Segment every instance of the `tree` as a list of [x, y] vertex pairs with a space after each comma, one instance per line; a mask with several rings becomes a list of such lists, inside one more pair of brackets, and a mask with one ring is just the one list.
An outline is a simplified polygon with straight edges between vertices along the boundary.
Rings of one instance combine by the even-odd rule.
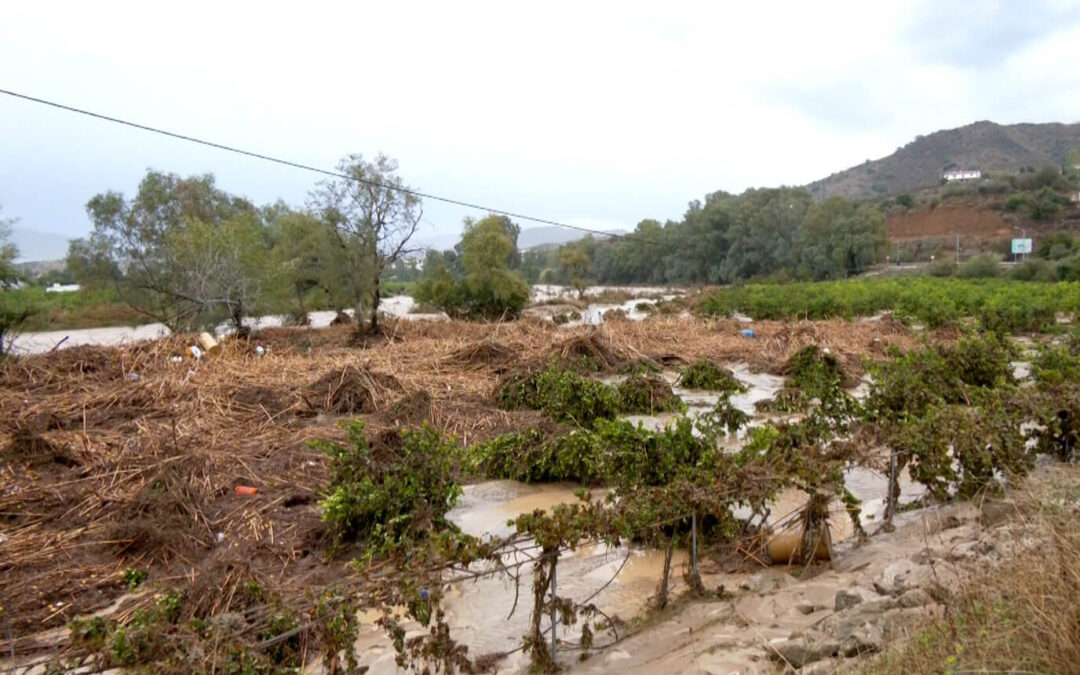
[[17, 274], [14, 264], [14, 260], [18, 257], [19, 253], [17, 247], [10, 240], [12, 232], [12, 225], [14, 221], [0, 216], [0, 285], [5, 285], [16, 278]]
[[354, 288], [349, 282], [355, 278], [349, 273], [347, 253], [333, 228], [313, 214], [295, 210], [283, 205], [278, 205], [264, 216], [268, 221], [272, 242], [272, 263], [295, 300], [299, 316], [306, 317], [310, 305], [338, 308], [352, 304], [367, 290], [368, 282], [364, 277], [362, 287]]
[[415, 294], [418, 301], [436, 305], [451, 315], [490, 318], [518, 315], [528, 300], [530, 289], [521, 272], [510, 269], [508, 261], [513, 259], [512, 227], [517, 227], [504, 217], [491, 215], [478, 221], [466, 219], [464, 232], [459, 245], [464, 274], [457, 277], [448, 267], [445, 254], [429, 253], [424, 265], [424, 276], [417, 286]]
[[237, 332], [244, 332], [243, 318], [272, 309], [281, 296], [283, 277], [272, 265], [266, 231], [252, 214], [244, 214], [214, 225], [194, 218], [182, 228], [171, 230], [166, 237], [167, 245], [174, 262], [181, 271], [176, 278], [173, 292], [186, 298], [199, 308], [199, 313], [208, 319], [216, 319], [223, 312]]
[[583, 299], [588, 285], [586, 278], [589, 272], [590, 262], [588, 254], [583, 246], [575, 244], [564, 246], [560, 254], [560, 264], [566, 272], [570, 285], [578, 291], [579, 299]]
[[887, 233], [884, 216], [876, 208], [842, 197], [833, 197], [811, 207], [798, 233], [798, 256], [801, 266], [815, 279], [839, 278], [856, 274], [881, 259], [888, 245]]
[[320, 188], [311, 195], [313, 207], [335, 230], [343, 246], [350, 254], [351, 281], [356, 289], [363, 288], [365, 279], [369, 284], [369, 295], [371, 306], [370, 329], [373, 333], [378, 331], [378, 310], [381, 299], [380, 279], [385, 269], [402, 257], [416, 251], [408, 246], [419, 225], [422, 215], [421, 199], [410, 191], [396, 174], [398, 166], [395, 160], [380, 154], [370, 163], [357, 153], [342, 158], [337, 167], [338, 172], [348, 177], [320, 183]]
[[727, 255], [715, 281], [730, 281], [771, 274], [785, 268], [792, 268], [795, 255], [795, 239], [806, 214], [812, 203], [812, 196], [804, 188], [785, 188], [748, 190], [733, 204], [733, 219], [725, 238], [728, 245]]
[[176, 331], [186, 329], [209, 319], [203, 312], [216, 304], [192, 295], [190, 272], [178, 258], [173, 246], [182, 239], [177, 235], [194, 222], [215, 226], [235, 218], [255, 215], [254, 206], [245, 199], [233, 196], [217, 188], [211, 174], [186, 178], [150, 170], [140, 183], [135, 199], [129, 200], [120, 193], [111, 191], [93, 196], [86, 206], [92, 222], [91, 236], [86, 240], [75, 240], [70, 244], [68, 259], [80, 282], [91, 285], [105, 283], [114, 285], [119, 297], [137, 310]]
[[12, 220], [0, 217], [0, 359], [8, 353], [16, 333], [30, 315], [31, 310], [17, 302], [15, 296], [9, 288], [9, 284], [17, 280], [17, 272], [13, 264], [19, 253], [17, 247], [10, 241]]

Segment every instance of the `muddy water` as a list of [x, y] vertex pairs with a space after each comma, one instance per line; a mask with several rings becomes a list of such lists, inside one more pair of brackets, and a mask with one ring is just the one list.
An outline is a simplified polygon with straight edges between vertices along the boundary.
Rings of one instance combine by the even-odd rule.
[[[521, 554], [508, 554], [505, 563], [523, 561], [519, 585], [507, 578], [489, 578], [455, 584], [446, 593], [443, 604], [453, 638], [468, 646], [471, 656], [517, 649], [527, 629], [532, 605], [531, 591], [532, 577], [531, 563]], [[580, 602], [594, 595], [592, 602], [610, 616], [618, 615], [626, 619], [639, 614], [654, 591], [662, 571], [663, 557], [660, 552], [627, 547], [609, 548], [603, 545], [588, 545], [562, 555], [558, 564], [556, 582], [558, 594]], [[447, 516], [465, 532], [475, 535], [506, 535], [514, 529], [506, 523], [520, 514], [577, 501], [575, 484], [528, 485], [512, 481], [492, 481], [465, 487], [458, 506]], [[381, 630], [367, 623], [356, 643], [364, 665], [371, 665], [371, 673], [397, 673], [392, 650]], [[503, 662], [501, 670], [515, 671], [527, 664], [528, 656], [516, 651]], [[685, 556], [677, 552], [673, 565], [673, 589], [677, 591]], [[559, 626], [559, 640], [576, 640], [579, 634], [577, 629]], [[515, 593], [519, 594], [515, 610]]]
[[[25, 354], [46, 352], [60, 344], [62, 348], [83, 345], [117, 346], [141, 341], [158, 339], [168, 335], [170, 331], [164, 324], [153, 323], [133, 327], [125, 326], [22, 333], [14, 342], [15, 352]], [[410, 296], [392, 296], [382, 300], [380, 311], [399, 318], [414, 320], [446, 320], [446, 314], [412, 314], [415, 303]], [[274, 315], [245, 319], [245, 324], [253, 328], [275, 327], [284, 325], [285, 317]], [[334, 311], [315, 311], [308, 314], [311, 328], [323, 328], [329, 326], [336, 315]], [[226, 334], [232, 330], [227, 324], [219, 324], [214, 331], [218, 336]], [[346, 310], [348, 314], [353, 315], [353, 310]]]

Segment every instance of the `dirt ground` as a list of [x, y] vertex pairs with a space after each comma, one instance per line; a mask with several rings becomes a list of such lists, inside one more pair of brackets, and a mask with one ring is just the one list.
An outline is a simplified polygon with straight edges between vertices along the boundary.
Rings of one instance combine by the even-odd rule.
[[[431, 424], [466, 444], [540, 423], [539, 412], [497, 410], [492, 394], [500, 377], [508, 371], [558, 358], [573, 358], [599, 346], [612, 362], [649, 356], [669, 364], [706, 357], [777, 373], [790, 353], [809, 343], [830, 348], [853, 374], [861, 373], [864, 357], [882, 356], [889, 344], [908, 347], [918, 340], [896, 321], [755, 322], [756, 339], [741, 337], [742, 322], [658, 316], [642, 322], [615, 321], [600, 328], [561, 329], [540, 320], [504, 324], [401, 322], [389, 324], [387, 338], [356, 347], [349, 326], [265, 330], [258, 341], [227, 341], [220, 352], [195, 361], [185, 352], [193, 337], [184, 335], [122, 348], [80, 347], [6, 361], [0, 370], [0, 652], [30, 655], [49, 646], [45, 631], [62, 628], [73, 617], [104, 609], [128, 594], [131, 570], [147, 570], [151, 584], [185, 588], [207, 613], [220, 613], [244, 608], [244, 586], [252, 581], [289, 599], [344, 578], [351, 573], [342, 563], [325, 563], [317, 502], [328, 479], [325, 455], [308, 445], [312, 439], [344, 439], [340, 421], [361, 417], [373, 432]], [[115, 618], [129, 617], [139, 599], [112, 610]], [[255, 495], [237, 494], [237, 486], [255, 487]]]

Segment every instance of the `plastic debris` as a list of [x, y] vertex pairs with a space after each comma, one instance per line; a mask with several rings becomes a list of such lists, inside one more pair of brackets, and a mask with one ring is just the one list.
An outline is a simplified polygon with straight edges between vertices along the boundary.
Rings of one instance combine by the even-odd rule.
[[266, 352], [266, 348], [260, 344], [255, 347], [255, 352], [256, 356], [260, 357], [264, 356]]
[[216, 533], [216, 539], [217, 543], [222, 543], [224, 540], [225, 536], [223, 532], [220, 532]]
[[139, 374], [135, 372], [130, 372], [128, 376], [129, 380], [133, 382], [137, 382], [141, 379], [140, 378]]
[[188, 348], [188, 352], [197, 360], [201, 359], [203, 354], [202, 350], [196, 345], [193, 345]]
[[753, 329], [742, 329], [740, 332], [743, 337], [753, 338], [757, 335]]
[[174, 364], [178, 364], [182, 363], [183, 359], [183, 357], [178, 355], [174, 355], [170, 357], [170, 361]]
[[250, 486], [241, 485], [237, 485], [234, 490], [237, 495], [252, 496], [256, 495], [258, 491], [256, 487]]

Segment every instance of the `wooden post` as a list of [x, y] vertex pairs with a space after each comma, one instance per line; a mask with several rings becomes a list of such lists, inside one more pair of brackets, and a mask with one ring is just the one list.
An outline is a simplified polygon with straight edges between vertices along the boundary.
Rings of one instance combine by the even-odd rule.
[[696, 579], [698, 575], [697, 554], [697, 527], [696, 510], [692, 512], [692, 573]]
[[558, 556], [558, 550], [556, 550], [552, 561], [551, 574], [551, 601], [552, 603], [550, 615], [551, 624], [551, 654], [552, 666], [555, 667], [557, 663], [556, 640], [556, 609], [555, 605], [556, 599], [556, 571]]

